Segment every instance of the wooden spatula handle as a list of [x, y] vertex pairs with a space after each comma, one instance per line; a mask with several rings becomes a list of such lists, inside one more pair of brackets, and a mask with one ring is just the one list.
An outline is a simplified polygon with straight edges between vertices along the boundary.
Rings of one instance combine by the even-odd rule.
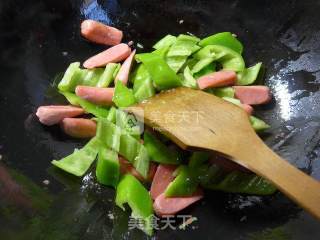
[[320, 219], [320, 183], [311, 177], [299, 170], [276, 154], [259, 139], [252, 145], [253, 147], [248, 146], [239, 153], [237, 157], [248, 164], [249, 169], [271, 181], [278, 189], [317, 218]]

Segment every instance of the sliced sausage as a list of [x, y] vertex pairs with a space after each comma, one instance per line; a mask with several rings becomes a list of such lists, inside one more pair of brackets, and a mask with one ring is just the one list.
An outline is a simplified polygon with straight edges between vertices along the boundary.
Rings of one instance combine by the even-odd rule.
[[49, 106], [40, 106], [37, 110], [36, 114], [42, 124], [50, 126], [58, 123], [67, 117], [75, 117], [84, 114], [84, 110], [82, 108], [71, 106], [64, 106], [53, 105]]
[[253, 111], [254, 111], [253, 107], [247, 104], [242, 104], [240, 105], [242, 109], [243, 108], [248, 114], [248, 115], [252, 115]]
[[270, 102], [271, 98], [271, 94], [270, 89], [266, 86], [234, 86], [235, 92], [235, 97], [237, 98], [244, 104], [254, 105], [263, 104]]
[[114, 92], [114, 88], [102, 88], [86, 86], [77, 86], [75, 90], [76, 95], [86, 100], [101, 106], [111, 106], [112, 104], [112, 99]]
[[126, 44], [122, 43], [117, 45], [116, 45], [98, 54], [86, 60], [83, 64], [84, 67], [90, 69], [97, 67], [100, 67], [105, 66], [109, 63], [117, 63], [124, 60], [130, 55], [131, 51], [130, 47]]
[[224, 169], [227, 172], [237, 171], [246, 172], [250, 172], [250, 170], [220, 155], [214, 154], [216, 155], [212, 155], [209, 159], [209, 163], [217, 165]]
[[197, 201], [199, 201], [202, 197], [203, 199], [203, 193], [201, 189], [198, 189], [192, 196], [186, 197], [173, 197], [167, 198], [164, 193], [160, 194], [155, 200], [153, 206], [153, 207], [155, 211], [158, 216], [173, 215]]
[[200, 89], [203, 89], [215, 87], [221, 87], [233, 85], [235, 84], [237, 77], [236, 73], [234, 71], [228, 70], [222, 70], [220, 71], [208, 74], [203, 76], [196, 80]]
[[121, 67], [115, 79], [115, 81], [119, 80], [126, 85], [127, 85], [128, 80], [130, 71], [134, 57], [136, 50], [134, 50], [130, 55], [124, 62]]
[[95, 136], [96, 134], [96, 129], [97, 125], [95, 121], [89, 119], [79, 118], [64, 118], [61, 123], [61, 127], [66, 134], [73, 137], [78, 138], [90, 138]]
[[87, 39], [93, 42], [101, 44], [110, 45], [116, 45], [120, 43], [122, 39], [123, 35], [122, 31], [119, 30], [113, 27], [108, 26], [99, 22], [92, 20], [84, 20], [81, 24], [81, 34]]
[[177, 166], [173, 165], [166, 165], [160, 164], [157, 168], [155, 175], [153, 179], [150, 192], [151, 196], [151, 198], [155, 200], [159, 195], [163, 193], [169, 184], [173, 181], [175, 177], [173, 175], [174, 171], [176, 170]]
[[142, 182], [149, 181], [149, 182], [153, 180], [156, 170], [157, 166], [155, 163], [151, 163], [149, 167], [149, 169], [148, 178], [146, 179], [138, 172], [136, 170], [132, 164], [127, 160], [124, 158], [120, 156], [119, 155], [120, 170], [121, 174], [125, 174], [128, 173], [132, 175]]

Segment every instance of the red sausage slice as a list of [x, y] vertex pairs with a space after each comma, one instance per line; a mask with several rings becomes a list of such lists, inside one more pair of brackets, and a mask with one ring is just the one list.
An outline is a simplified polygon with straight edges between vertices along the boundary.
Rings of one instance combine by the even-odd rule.
[[163, 193], [169, 184], [169, 183], [173, 181], [175, 177], [174, 178], [173, 173], [176, 169], [176, 166], [174, 165], [162, 165], [162, 164], [158, 166], [154, 177], [152, 183], [150, 193], [152, 199], [155, 200], [159, 195]]
[[247, 115], [252, 115], [253, 111], [254, 111], [253, 107], [249, 106], [251, 105], [245, 104], [241, 104], [241, 107], [249, 114]]
[[75, 90], [76, 95], [84, 99], [93, 103], [98, 104], [96, 105], [108, 106], [112, 105], [112, 99], [114, 92], [114, 88], [103, 88], [84, 86], [77, 86]]
[[253, 105], [264, 104], [270, 102], [271, 98], [271, 96], [270, 89], [266, 86], [234, 86], [235, 92], [235, 97], [239, 99], [243, 104], [248, 104]]
[[96, 129], [97, 125], [95, 121], [89, 119], [79, 118], [64, 118], [61, 123], [61, 127], [66, 134], [73, 137], [78, 138], [90, 138], [95, 136], [96, 134]]
[[197, 201], [198, 201], [203, 197], [203, 193], [201, 189], [199, 189], [199, 190], [192, 195], [193, 196], [185, 197], [171, 197], [169, 198], [165, 197], [164, 193], [160, 194], [155, 200], [153, 206], [153, 207], [155, 211], [158, 216], [173, 215], [192, 204]]
[[222, 70], [220, 71], [208, 74], [203, 76], [196, 80], [200, 89], [204, 89], [212, 87], [220, 87], [234, 85], [236, 81], [237, 77], [236, 73], [234, 71], [226, 70]]
[[84, 114], [84, 110], [82, 108], [71, 106], [62, 106], [53, 105], [49, 106], [40, 106], [37, 110], [36, 114], [42, 124], [50, 126], [58, 123], [67, 117], [75, 117]]
[[101, 44], [110, 45], [116, 45], [120, 43], [122, 39], [123, 35], [122, 31], [119, 30], [113, 27], [108, 26], [99, 22], [92, 20], [84, 20], [81, 24], [81, 34], [87, 39], [93, 42]]
[[119, 80], [126, 85], [127, 85], [128, 80], [130, 71], [134, 57], [136, 50], [134, 50], [130, 55], [124, 62], [121, 67], [115, 79], [115, 81]]
[[121, 174], [125, 174], [128, 173], [132, 175], [142, 182], [148, 181], [152, 181], [152, 180], [154, 177], [156, 171], [157, 165], [153, 163], [150, 164], [149, 168], [148, 179], [146, 179], [138, 172], [136, 170], [130, 162], [123, 158], [124, 157], [119, 156], [120, 170]]
[[130, 47], [126, 44], [122, 43], [117, 45], [116, 45], [98, 54], [86, 60], [83, 64], [84, 67], [90, 69], [97, 67], [101, 67], [106, 65], [109, 63], [117, 63], [124, 60], [130, 55], [131, 51]]

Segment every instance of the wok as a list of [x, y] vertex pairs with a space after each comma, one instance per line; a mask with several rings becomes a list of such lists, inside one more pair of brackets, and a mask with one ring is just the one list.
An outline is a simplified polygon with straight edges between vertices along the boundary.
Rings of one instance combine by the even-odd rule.
[[[320, 180], [320, 30], [319, 19], [320, 3], [316, 0], [303, 1], [291, 0], [268, 0], [182, 1], [92, 0], [59, 0], [35, 1], [2, 0], [0, 4], [0, 67], [1, 71], [0, 90], [0, 153], [2, 157], [0, 163], [0, 239], [148, 239], [140, 230], [128, 230], [128, 213], [120, 211], [113, 203], [114, 191], [97, 185], [92, 174], [88, 174], [82, 179], [74, 178], [51, 167], [50, 161], [67, 155], [76, 147], [82, 146], [83, 142], [74, 140], [63, 135], [58, 127], [43, 127], [33, 114], [39, 105], [63, 102], [52, 86], [71, 61], [82, 61], [104, 48], [81, 39], [79, 32], [79, 24], [86, 17], [116, 26], [124, 31], [125, 41], [140, 42], [144, 48], [138, 51], [147, 51], [155, 41], [167, 34], [191, 33], [201, 37], [217, 32], [230, 31], [236, 34], [245, 46], [245, 58], [248, 66], [262, 60], [266, 68], [265, 81], [271, 87], [274, 97], [273, 103], [259, 108], [256, 113], [273, 127], [262, 137], [278, 154], [315, 178]], [[217, 192], [207, 192], [204, 201], [187, 209], [183, 214], [195, 216], [198, 220], [185, 230], [166, 229], [155, 233], [153, 239], [320, 239], [320, 223], [280, 193], [266, 197], [250, 196]]]

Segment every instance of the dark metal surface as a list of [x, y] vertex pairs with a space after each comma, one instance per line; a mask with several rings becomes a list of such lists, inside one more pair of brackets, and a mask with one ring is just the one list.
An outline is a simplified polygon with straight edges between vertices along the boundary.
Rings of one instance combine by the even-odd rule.
[[[220, 1], [137, 1], [98, 1], [94, 0], [78, 1], [26, 1], [9, 0], [0, 2], [0, 67], [1, 71], [0, 90], [0, 153], [2, 157], [0, 164], [0, 235], [2, 239], [146, 239], [140, 231], [127, 232], [127, 215], [113, 206], [113, 190], [97, 186], [89, 174], [81, 181], [53, 169], [50, 165], [50, 161], [64, 156], [82, 144], [64, 136], [57, 127], [46, 128], [40, 125], [33, 114], [39, 105], [61, 101], [49, 87], [58, 74], [64, 71], [70, 62], [82, 60], [104, 48], [85, 42], [79, 35], [79, 25], [82, 19], [91, 18], [116, 26], [124, 30], [126, 41], [132, 40], [143, 44], [146, 50], [158, 39], [168, 33], [174, 34], [190, 32], [200, 37], [220, 31], [230, 31], [236, 33], [245, 46], [245, 58], [248, 65], [261, 61], [266, 65], [266, 84], [272, 88], [274, 102], [256, 112], [271, 125], [272, 129], [264, 137], [267, 143], [283, 157], [320, 180], [320, 30], [320, 1], [277, 0], [245, 1], [238, 0]], [[197, 217], [198, 221], [186, 231], [170, 230], [160, 231], [155, 234], [156, 239], [320, 239], [320, 223], [292, 203], [280, 193], [270, 197], [245, 196], [212, 192], [203, 201], [184, 212]], [[51, 182], [47, 187], [42, 182], [45, 178]], [[32, 191], [28, 196], [24, 193]]]

